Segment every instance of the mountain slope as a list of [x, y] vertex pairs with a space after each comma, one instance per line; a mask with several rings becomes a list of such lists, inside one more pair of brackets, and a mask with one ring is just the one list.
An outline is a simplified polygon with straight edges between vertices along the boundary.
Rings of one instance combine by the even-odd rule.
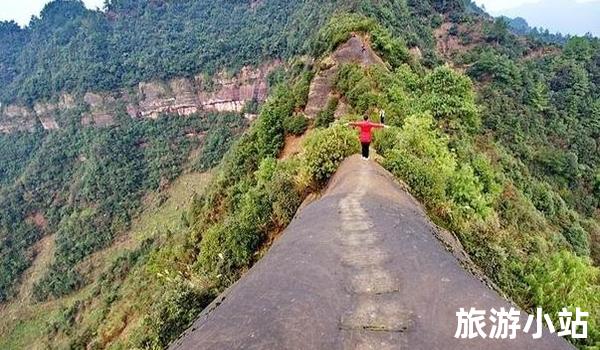
[[[116, 124], [96, 129], [80, 125], [85, 108], [53, 114], [67, 129], [2, 135], [2, 160], [0, 237], [2, 244], [0, 284], [7, 309], [18, 314], [0, 329], [17, 348], [40, 344], [60, 348], [164, 348], [220, 292], [232, 284], [270, 248], [306, 197], [319, 192], [343, 159], [359, 150], [355, 134], [340, 124], [367, 114], [377, 118], [379, 108], [385, 108], [391, 128], [377, 136], [374, 144], [386, 169], [410, 185], [411, 193], [424, 204], [432, 220], [456, 234], [473, 260], [500, 289], [526, 312], [539, 305], [554, 316], [563, 307], [577, 305], [598, 316], [600, 233], [597, 207], [600, 200], [598, 78], [599, 42], [593, 38], [572, 38], [563, 48], [512, 35], [503, 21], [492, 21], [464, 1], [346, 1], [330, 2], [230, 1], [225, 8], [244, 15], [233, 26], [214, 2], [198, 1], [110, 1], [109, 12], [88, 12], [72, 1], [56, 1], [38, 23], [51, 37], [41, 48], [26, 39], [37, 29], [11, 30], [11, 38], [28, 47], [8, 55], [32, 64], [20, 76], [26, 80], [29, 73], [41, 69], [53, 50], [69, 55], [80, 41], [116, 40], [115, 45], [143, 39], [159, 46], [136, 48], [142, 51], [133, 61], [142, 70], [158, 68], [157, 75], [142, 76], [130, 65], [131, 77], [113, 84], [120, 90], [143, 80], [236, 68], [235, 61], [253, 56], [242, 49], [262, 47], [256, 61], [287, 58], [269, 77], [269, 98], [263, 106], [248, 106], [260, 115], [221, 160], [206, 190], [187, 208], [179, 207], [181, 218], [177, 228], [132, 249], [126, 249], [113, 261], [85, 264], [117, 244], [149, 196], [164, 197], [169, 183], [195, 162], [202, 170], [215, 165], [233, 137], [246, 126], [239, 114], [199, 115], [132, 121], [116, 100], [113, 107], [121, 111]], [[75, 85], [91, 77], [106, 77], [86, 71], [94, 51], [85, 49], [70, 64], [63, 60], [59, 69], [70, 73], [43, 78], [55, 87], [39, 95], [25, 91], [23, 100], [8, 90], [9, 100], [27, 104], [46, 96], [60, 104], [59, 94], [69, 91], [83, 99], [83, 92], [112, 89], [101, 84]], [[55, 259], [29, 305], [19, 305], [13, 297], [19, 291], [21, 274], [34, 260], [34, 242], [51, 233], [57, 235]], [[215, 40], [198, 46], [219, 57], [214, 67], [209, 62], [191, 72], [162, 46], [202, 55], [170, 31], [183, 18], [195, 23], [190, 28]], [[362, 50], [350, 50], [355, 56], [336, 64], [334, 57], [349, 41], [360, 44], [380, 64], [360, 65]], [[286, 138], [301, 134], [305, 141], [295, 156], [280, 157]], [[598, 344], [598, 318], [590, 319], [590, 339], [575, 342], [581, 347]], [[47, 318], [31, 317], [26, 310], [44, 308], [48, 297], [53, 306]], [[90, 37], [90, 17], [111, 29]], [[258, 16], [273, 18], [272, 28], [255, 27]], [[328, 99], [309, 104], [319, 85]], [[117, 25], [128, 26], [132, 38], [118, 37]], [[197, 20], [216, 10], [214, 23]], [[151, 38], [149, 27], [166, 28]], [[222, 41], [215, 36], [221, 29], [227, 34]], [[314, 121], [303, 116], [316, 112]], [[316, 84], [325, 75], [328, 84]], [[206, 141], [197, 140], [208, 130]]]
[[[94, 280], [89, 285], [67, 296], [39, 303], [30, 295], [32, 290], [23, 290], [15, 301], [0, 306], [0, 313], [4, 316], [0, 323], [0, 349], [37, 349], [46, 346], [54, 348], [78, 347], [83, 342], [89, 342], [92, 332], [98, 335], [97, 346], [122, 343], [124, 338], [130, 336], [131, 330], [143, 322], [144, 313], [153, 307], [152, 296], [164, 297], [166, 291], [153, 274], [141, 274], [141, 268], [149, 264], [147, 256], [153, 245], [170, 245], [184, 226], [181, 210], [190, 205], [193, 194], [202, 192], [210, 178], [210, 174], [191, 172], [180, 176], [165, 191], [148, 196], [139, 215], [133, 220], [131, 229], [118, 235], [114, 244], [87, 257], [79, 266], [79, 271]], [[31, 267], [36, 270], [48, 262], [40, 261], [52, 250], [39, 252]], [[25, 274], [24, 285], [29, 285], [37, 281], [35, 274]], [[48, 236], [39, 243], [56, 237]]]
[[188, 77], [200, 73], [213, 74], [224, 68], [236, 71], [247, 65], [256, 65], [274, 58], [287, 59], [299, 54], [311, 51], [310, 44], [317, 31], [335, 11], [362, 8], [375, 12], [390, 6], [397, 10], [394, 16], [387, 12], [390, 21], [419, 24], [417, 20], [410, 19], [407, 6], [400, 1], [388, 1], [375, 5], [354, 0], [320, 1], [265, 1], [231, 0], [219, 3], [204, 1], [159, 1], [143, 2], [128, 0], [112, 0], [107, 2], [105, 12], [87, 10], [79, 0], [56, 0], [46, 5], [39, 17], [33, 19], [27, 28], [20, 28], [14, 23], [6, 22], [0, 23], [1, 51], [8, 54], [2, 56], [0, 71], [1, 85], [7, 87], [1, 91], [0, 100], [3, 104], [17, 101], [30, 104], [66, 93], [84, 93], [88, 91], [107, 91], [130, 87], [143, 81], [162, 80], [175, 77]]
[[[253, 268], [206, 309], [186, 333], [172, 345], [169, 349], [382, 349], [415, 348], [422, 349], [484, 349], [572, 349], [567, 342], [546, 332], [542, 339], [535, 340], [528, 334], [519, 332], [515, 340], [478, 339], [462, 340], [454, 338], [456, 330], [456, 312], [467, 305], [486, 310], [510, 309], [511, 305], [462, 268], [443, 243], [436, 241], [439, 229], [429, 222], [421, 206], [394, 179], [392, 175], [374, 162], [366, 162], [356, 155], [343, 161], [321, 197], [300, 209], [279, 240]], [[521, 324], [527, 320], [523, 312]]]
[[[33, 134], [0, 135], [0, 146], [4, 149], [14, 148], [13, 140], [31, 142], [25, 146], [33, 150], [29, 159], [13, 158], [2, 164], [6, 174], [18, 169], [18, 176], [6, 177], [6, 182], [1, 188], [0, 206], [3, 213], [0, 223], [0, 238], [2, 242], [0, 260], [0, 300], [4, 301], [14, 294], [21, 274], [31, 263], [34, 253], [31, 248], [43, 235], [56, 234], [56, 249], [53, 262], [33, 289], [37, 300], [65, 295], [87, 283], [73, 267], [93, 252], [109, 245], [117, 234], [127, 229], [147, 193], [161, 190], [181, 173], [192, 150], [203, 146], [201, 135], [212, 128], [217, 136], [225, 138], [223, 148], [227, 147], [228, 140], [245, 126], [245, 120], [239, 115], [214, 115], [206, 118], [190, 117], [184, 119], [164, 118], [154, 121], [133, 121], [123, 118], [121, 124], [107, 129], [86, 128], [71, 126], [63, 130], [49, 132], [37, 131]], [[194, 161], [204, 161], [202, 155]], [[219, 135], [224, 127], [228, 130]]]

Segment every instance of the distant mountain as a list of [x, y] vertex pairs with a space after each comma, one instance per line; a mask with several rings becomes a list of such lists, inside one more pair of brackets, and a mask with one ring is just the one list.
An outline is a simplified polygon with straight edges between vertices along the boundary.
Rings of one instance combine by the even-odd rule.
[[493, 15], [504, 15], [512, 18], [519, 17], [525, 18], [531, 26], [547, 28], [551, 32], [559, 32], [563, 34], [579, 35], [583, 35], [589, 32], [596, 36], [600, 36], [600, 1], [577, 2], [570, 0], [549, 0], [536, 3], [525, 4], [521, 6], [496, 13]]
[[499, 18], [503, 19], [507, 22], [508, 26], [513, 33], [520, 35], [527, 35], [541, 40], [546, 43], [563, 44], [569, 39], [570, 35], [564, 35], [560, 33], [551, 33], [548, 29], [531, 27], [525, 19], [521, 17], [512, 18], [504, 16], [500, 16]]

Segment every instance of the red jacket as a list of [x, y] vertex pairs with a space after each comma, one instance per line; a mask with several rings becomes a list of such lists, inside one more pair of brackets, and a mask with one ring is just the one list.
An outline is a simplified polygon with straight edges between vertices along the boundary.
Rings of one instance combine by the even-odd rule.
[[379, 128], [383, 128], [384, 126], [383, 124], [375, 123], [371, 122], [367, 120], [368, 121], [353, 122], [349, 124], [353, 126], [354, 127], [358, 127], [360, 131], [360, 135], [359, 138], [361, 143], [370, 143], [372, 140], [372, 129]]

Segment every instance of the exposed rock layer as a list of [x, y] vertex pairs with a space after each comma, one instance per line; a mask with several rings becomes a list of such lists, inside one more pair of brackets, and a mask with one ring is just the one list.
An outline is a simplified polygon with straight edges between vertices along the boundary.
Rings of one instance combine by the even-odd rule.
[[[541, 339], [533, 339], [531, 335], [520, 331], [513, 340], [492, 338], [456, 339], [455, 335], [458, 323], [456, 313], [461, 308], [484, 310], [509, 310], [513, 306], [482, 282], [480, 275], [470, 273], [475, 270], [455, 236], [445, 234], [429, 221], [422, 207], [392, 175], [374, 162], [366, 162], [355, 155], [342, 163], [322, 197], [299, 210], [291, 223], [262, 259], [237, 282], [204, 310], [187, 332], [170, 346], [170, 350], [238, 350], [259, 350], [282, 349], [290, 350], [369, 349], [440, 349], [451, 350], [474, 349], [498, 350], [511, 349], [575, 349], [563, 339], [545, 329]], [[527, 312], [521, 312], [520, 325], [526, 324]], [[485, 328], [486, 335], [494, 330], [489, 323]]]
[[305, 113], [308, 117], [313, 118], [321, 111], [325, 108], [329, 99], [333, 97], [333, 87], [336, 74], [340, 66], [347, 63], [353, 63], [365, 66], [376, 65], [385, 65], [384, 63], [371, 48], [369, 43], [363, 37], [356, 35], [351, 37], [348, 41], [336, 49], [335, 52], [325, 59], [321, 64], [321, 68], [311, 83], [308, 101], [305, 109]]
[[282, 63], [274, 61], [256, 68], [245, 67], [233, 77], [222, 72], [209, 79], [200, 75], [193, 78], [178, 78], [165, 82], [141, 82], [133, 92], [124, 90], [116, 93], [103, 93], [89, 92], [79, 97], [64, 93], [56, 102], [37, 102], [32, 108], [16, 105], [0, 106], [0, 133], [28, 130], [33, 131], [38, 125], [47, 130], [58, 129], [62, 126], [58, 116], [65, 111], [81, 106], [80, 121], [82, 125], [108, 126], [116, 123], [115, 117], [119, 110], [123, 110], [132, 118], [157, 118], [162, 114], [174, 114], [185, 116], [202, 111], [231, 112], [242, 112], [246, 103], [253, 100], [261, 102], [266, 99], [268, 92], [268, 74]]

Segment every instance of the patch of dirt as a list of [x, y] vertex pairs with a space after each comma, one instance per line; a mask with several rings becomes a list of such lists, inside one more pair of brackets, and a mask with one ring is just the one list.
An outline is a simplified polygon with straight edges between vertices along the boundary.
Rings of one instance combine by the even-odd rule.
[[109, 331], [105, 332], [100, 335], [102, 343], [106, 345], [111, 343], [120, 336], [129, 323], [129, 315], [126, 313], [121, 316], [121, 318], [119, 324], [114, 328]]
[[208, 133], [209, 132], [203, 131], [199, 132], [191, 132], [186, 134], [185, 136], [188, 138], [195, 138], [201, 141], [205, 138]]
[[106, 127], [110, 126], [115, 125], [115, 121], [112, 115], [107, 114], [95, 113], [91, 113], [93, 114], [84, 116], [81, 120], [81, 124], [84, 126], [88, 126], [92, 125], [98, 127]]
[[305, 137], [306, 133], [298, 136], [294, 135], [289, 135], [285, 137], [284, 146], [278, 158], [279, 160], [287, 159], [297, 154], [301, 151], [301, 144]]
[[533, 60], [541, 58], [550, 55], [554, 54], [559, 52], [559, 49], [555, 47], [543, 47], [535, 49], [534, 49], [527, 52], [523, 57], [524, 60]]
[[39, 211], [34, 213], [27, 218], [28, 221], [32, 223], [39, 229], [43, 231], [45, 231], [47, 227], [47, 221], [43, 214]]
[[333, 95], [333, 87], [335, 76], [340, 66], [347, 63], [355, 63], [363, 66], [378, 65], [386, 66], [382, 59], [373, 51], [368, 40], [358, 35], [354, 35], [345, 43], [341, 45], [329, 56], [324, 59], [321, 65], [321, 69], [317, 74], [311, 83], [308, 100], [305, 110], [305, 114], [310, 118], [314, 118], [322, 110], [326, 107], [328, 101]]
[[[127, 320], [123, 328], [118, 335], [112, 340], [112, 344], [113, 343], [119, 340], [128, 339], [132, 336], [132, 332], [136, 329], [136, 327], [140, 326], [143, 320], [143, 318], [139, 316], [133, 315], [128, 315]], [[110, 347], [111, 343], [107, 344], [107, 348]]]
[[341, 98], [339, 101], [338, 105], [334, 113], [334, 117], [337, 119], [349, 113], [350, 111], [350, 107], [346, 101], [345, 99]]
[[409, 51], [413, 57], [417, 59], [418, 60], [422, 59], [422, 52], [420, 48], [415, 46], [415, 47], [410, 48]]
[[[459, 25], [457, 35], [450, 35], [449, 31], [455, 24], [450, 22], [446, 22], [434, 31], [434, 36], [436, 40], [436, 47], [438, 52], [443, 56], [447, 58], [450, 58], [457, 54], [466, 53], [475, 47], [477, 42], [478, 44], [483, 40], [482, 35], [482, 27], [480, 23], [474, 25], [469, 27], [463, 25]], [[471, 38], [469, 45], [461, 42], [460, 35], [465, 35]]]
[[438, 51], [444, 56], [448, 57], [454, 51], [459, 51], [460, 45], [458, 37], [449, 35], [449, 31], [453, 24], [454, 23], [443, 23], [440, 27], [434, 30], [434, 34], [436, 41], [436, 47]]

